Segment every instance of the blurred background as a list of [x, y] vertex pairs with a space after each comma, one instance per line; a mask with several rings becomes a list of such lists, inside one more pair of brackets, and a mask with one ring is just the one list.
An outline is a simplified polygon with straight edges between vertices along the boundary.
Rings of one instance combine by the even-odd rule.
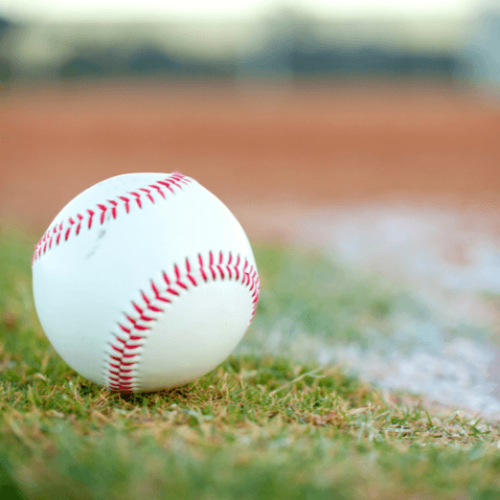
[[[413, 197], [445, 201], [498, 200], [498, 117], [496, 100], [500, 81], [500, 3], [444, 0], [408, 2], [360, 0], [270, 1], [210, 2], [124, 1], [3, 0], [0, 6], [0, 180], [0, 216], [18, 218], [34, 225], [46, 226], [55, 210], [86, 186], [110, 175], [139, 170], [168, 171], [177, 169], [195, 177], [229, 202], [258, 209], [269, 203], [283, 218], [295, 206], [328, 206], [333, 203]], [[283, 221], [250, 222], [252, 230], [283, 237]]]
[[312, 0], [245, 0], [237, 2], [218, 0], [209, 4], [195, 0], [184, 2], [149, 0], [143, 2], [110, 0], [65, 2], [61, 0], [3, 0], [1, 8], [2, 18], [0, 25], [2, 36], [0, 75], [5, 85], [41, 81], [65, 83], [76, 79], [184, 78], [209, 77], [232, 81], [253, 77], [298, 81], [309, 78], [404, 78], [451, 81], [480, 78], [485, 84], [496, 86], [499, 76], [498, 35], [500, 16], [497, 3], [472, 0], [443, 0], [401, 3], [394, 0]]
[[388, 361], [385, 353], [368, 361], [357, 351], [345, 351], [343, 361], [365, 371], [363, 375], [390, 388], [403, 386], [442, 401], [500, 413], [498, 390], [499, 303], [500, 285], [500, 139], [500, 2], [469, 0], [423, 0], [408, 3], [395, 0], [186, 1], [154, 0], [2, 0], [0, 7], [0, 219], [5, 224], [22, 225], [40, 236], [61, 207], [85, 188], [112, 175], [135, 171], [181, 172], [195, 178], [222, 199], [240, 219], [253, 240], [318, 248], [356, 269], [364, 269], [411, 288], [432, 312], [422, 321], [400, 317], [394, 339], [413, 337], [424, 358], [406, 354]]

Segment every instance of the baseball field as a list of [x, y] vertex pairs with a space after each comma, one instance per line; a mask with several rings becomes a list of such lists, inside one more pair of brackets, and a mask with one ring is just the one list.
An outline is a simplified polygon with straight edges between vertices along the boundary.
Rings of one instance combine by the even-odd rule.
[[[442, 85], [376, 82], [363, 86], [337, 82], [311, 85], [258, 83], [248, 84], [74, 85], [59, 87], [11, 89], [0, 94], [0, 497], [35, 499], [124, 499], [147, 498], [226, 499], [500, 499], [500, 354], [500, 217], [500, 115], [497, 103], [478, 90]], [[247, 334], [230, 358], [209, 374], [182, 388], [139, 395], [111, 392], [84, 379], [65, 364], [47, 341], [34, 309], [30, 266], [34, 246], [58, 211], [80, 191], [105, 178], [127, 172], [173, 172], [188, 174], [217, 195], [237, 215], [252, 242], [263, 289], [255, 317]]]

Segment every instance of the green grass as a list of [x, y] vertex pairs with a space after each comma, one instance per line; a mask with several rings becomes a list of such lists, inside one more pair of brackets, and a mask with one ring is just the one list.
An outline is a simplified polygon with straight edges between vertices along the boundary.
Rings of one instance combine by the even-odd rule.
[[[375, 389], [335, 368], [294, 362], [288, 358], [260, 354], [255, 346], [249, 353], [234, 355], [213, 372], [182, 389], [141, 395], [122, 395], [109, 392], [76, 375], [52, 350], [37, 321], [31, 295], [30, 263], [33, 240], [0, 227], [0, 498], [42, 499], [133, 499], [137, 498], [214, 499], [413, 499], [500, 499], [500, 472], [499, 427], [458, 412], [425, 410], [418, 398], [402, 395], [383, 396]], [[335, 336], [341, 341], [363, 341], [363, 331], [371, 325], [383, 331], [390, 327], [391, 313], [402, 299], [399, 294], [372, 278], [365, 278], [310, 253], [260, 247], [255, 250], [264, 289], [254, 328], [248, 333], [248, 342], [285, 320], [316, 337]]]
[[365, 330], [367, 325], [382, 331], [387, 330], [391, 314], [401, 301], [402, 297], [392, 288], [371, 277], [360, 276], [352, 270], [326, 260], [321, 255], [308, 251], [297, 249], [286, 251], [274, 248], [266, 248], [256, 247], [256, 255], [262, 276], [262, 290], [258, 316], [255, 321], [255, 327], [267, 329], [274, 323], [287, 319], [287, 329], [299, 330], [324, 337], [335, 337], [336, 342], [355, 341], [362, 342], [366, 340]]

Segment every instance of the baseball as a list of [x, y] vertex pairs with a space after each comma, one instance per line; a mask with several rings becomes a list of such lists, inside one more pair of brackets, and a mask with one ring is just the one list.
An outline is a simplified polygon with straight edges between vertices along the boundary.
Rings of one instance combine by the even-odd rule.
[[151, 391], [182, 385], [208, 373], [225, 359], [241, 340], [255, 313], [259, 292], [259, 279], [251, 247], [243, 229], [227, 207], [215, 196], [194, 180], [179, 173], [133, 173], [110, 178], [87, 189], [67, 204], [55, 218], [36, 247], [32, 264], [35, 306], [43, 329], [57, 352], [75, 370], [83, 376], [114, 391]]

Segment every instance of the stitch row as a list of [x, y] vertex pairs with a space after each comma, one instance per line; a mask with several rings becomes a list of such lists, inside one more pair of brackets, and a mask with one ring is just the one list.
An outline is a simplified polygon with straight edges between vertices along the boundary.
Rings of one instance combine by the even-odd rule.
[[[133, 373], [139, 361], [141, 348], [144, 344], [148, 332], [152, 327], [148, 325], [155, 320], [155, 314], [165, 312], [161, 305], [172, 303], [179, 295], [180, 290], [186, 290], [200, 285], [193, 274], [193, 266], [187, 257], [183, 269], [175, 264], [172, 275], [162, 272], [162, 284], [151, 281], [150, 285], [151, 289], [149, 298], [144, 291], [140, 291], [144, 303], [140, 305], [133, 301], [131, 305], [136, 314], [134, 318], [127, 314], [125, 316], [126, 322], [118, 323], [119, 333], [114, 335], [108, 360], [105, 365], [105, 375], [109, 389], [119, 391], [132, 391], [137, 388], [138, 381]], [[250, 290], [252, 302], [252, 320], [255, 314], [260, 290], [260, 283], [256, 269], [245, 259], [243, 263], [239, 254], [235, 259], [230, 251], [225, 263], [223, 252], [219, 252], [218, 260], [210, 250], [207, 261], [199, 253], [197, 270], [204, 282], [220, 280], [233, 280], [241, 283]]]
[[118, 201], [114, 200], [108, 200], [73, 216], [55, 225], [47, 230], [35, 247], [32, 264], [53, 247], [58, 245], [63, 241], [68, 241], [71, 235], [78, 236], [84, 226], [89, 230], [96, 224], [104, 224], [108, 212], [114, 220], [118, 215], [118, 207], [123, 207], [126, 214], [130, 212], [131, 208], [135, 205], [141, 210], [147, 198], [150, 203], [155, 203], [155, 196], [166, 200], [165, 190], [175, 195], [176, 190], [182, 189], [183, 185], [188, 184], [193, 180], [176, 171], [166, 178], [144, 187], [127, 193], [127, 196], [117, 196]]

